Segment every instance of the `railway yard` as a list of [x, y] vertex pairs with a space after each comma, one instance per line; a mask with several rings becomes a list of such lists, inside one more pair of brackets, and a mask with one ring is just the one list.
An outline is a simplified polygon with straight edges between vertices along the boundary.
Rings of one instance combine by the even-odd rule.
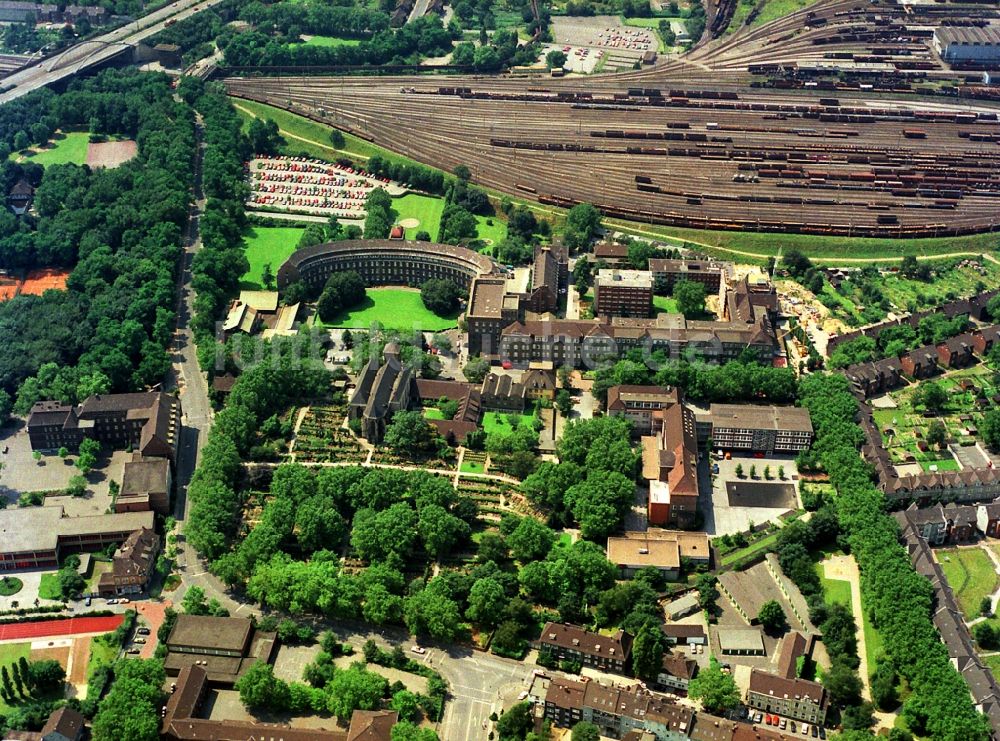
[[[481, 184], [559, 207], [589, 201], [614, 217], [694, 228], [890, 237], [945, 236], [988, 231], [1000, 227], [1000, 102], [996, 87], [982, 85], [982, 71], [952, 69], [939, 58], [925, 23], [957, 23], [971, 6], [945, 3], [926, 6], [822, 1], [784, 18], [711, 41], [686, 55], [641, 71], [559, 79], [532, 77], [230, 77], [225, 82], [232, 95], [272, 104], [336, 126], [435, 167], [448, 170], [465, 163]], [[963, 24], [982, 24], [1000, 13], [994, 6], [979, 3]]]

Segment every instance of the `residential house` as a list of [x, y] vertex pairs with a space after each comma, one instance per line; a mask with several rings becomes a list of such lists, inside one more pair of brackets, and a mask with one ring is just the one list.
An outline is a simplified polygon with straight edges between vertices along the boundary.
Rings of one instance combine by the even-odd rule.
[[524, 413], [527, 393], [523, 384], [514, 380], [512, 375], [489, 373], [484, 380], [480, 392], [480, 403], [483, 410], [496, 410], [517, 413]]
[[949, 339], [935, 346], [937, 352], [939, 365], [946, 369], [963, 368], [969, 366], [974, 360], [974, 345], [971, 334], [966, 333]]
[[[20, 178], [9, 190], [7, 196], [7, 204], [16, 216], [22, 215], [28, 211], [32, 205], [34, 194], [34, 188], [25, 178]], [[0, 2], [0, 7], [4, 4]]]
[[557, 380], [556, 375], [550, 367], [530, 367], [522, 375], [520, 384], [524, 387], [527, 398], [534, 400], [543, 399], [553, 400], [556, 394]]
[[995, 538], [1000, 536], [1000, 502], [995, 501], [987, 504], [981, 504], [976, 508], [977, 512], [977, 529], [987, 537]]
[[939, 372], [937, 351], [932, 345], [916, 349], [904, 355], [900, 359], [902, 371], [908, 377], [915, 379], [925, 379], [931, 377]]
[[157, 559], [160, 552], [160, 538], [153, 529], [143, 527], [130, 534], [114, 554], [112, 561], [112, 571], [101, 574], [98, 584], [98, 593], [103, 596], [137, 595], [145, 592], [156, 572]]
[[829, 704], [829, 699], [822, 684], [812, 681], [794, 677], [789, 678], [754, 668], [751, 672], [746, 702], [752, 708], [810, 724], [824, 725]]
[[577, 626], [566, 624], [549, 622], [544, 627], [539, 638], [535, 643], [536, 648], [546, 651], [556, 659], [580, 662], [584, 666], [621, 674], [628, 674], [631, 669], [630, 661], [633, 635], [620, 630], [613, 637], [591, 632]]
[[662, 661], [662, 666], [656, 677], [656, 685], [663, 690], [686, 695], [690, 681], [694, 678], [698, 670], [697, 662], [680, 654], [665, 652]]

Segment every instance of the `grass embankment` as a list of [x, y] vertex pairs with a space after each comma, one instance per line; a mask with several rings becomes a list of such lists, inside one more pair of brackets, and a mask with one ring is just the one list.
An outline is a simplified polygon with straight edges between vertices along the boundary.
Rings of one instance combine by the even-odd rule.
[[321, 322], [317, 320], [317, 325], [334, 328], [368, 329], [376, 322], [388, 329], [396, 329], [402, 331], [410, 331], [417, 329], [423, 331], [439, 331], [457, 326], [457, 315], [450, 317], [440, 317], [424, 307], [419, 291], [415, 289], [391, 288], [369, 288], [365, 299], [359, 307], [342, 313], [333, 322]]
[[270, 264], [272, 273], [277, 274], [278, 269], [296, 249], [304, 229], [297, 227], [258, 227], [251, 227], [245, 236], [247, 258], [250, 264], [249, 270], [241, 277], [240, 288], [247, 290], [262, 290], [261, 275], [265, 264]]
[[[677, 243], [689, 243], [692, 249], [725, 259], [759, 261], [797, 248], [818, 262], [831, 264], [879, 262], [895, 262], [907, 255], [927, 258], [984, 254], [996, 248], [996, 236], [988, 233], [961, 237], [911, 239], [863, 238], [753, 232], [699, 230], [648, 224], [608, 218], [604, 223], [610, 229], [637, 236]], [[233, 102], [247, 126], [253, 117], [273, 118], [288, 141], [281, 151], [287, 154], [303, 153], [329, 162], [346, 155], [363, 161], [376, 153], [387, 160], [411, 164], [422, 164], [346, 133], [344, 149], [336, 149], [329, 144], [330, 127], [270, 105], [234, 98]], [[544, 205], [489, 188], [484, 189], [497, 201], [504, 197], [517, 205], [524, 205], [558, 225], [565, 221], [565, 209]]]
[[305, 41], [292, 46], [340, 47], [345, 46], [352, 47], [357, 46], [361, 43], [361, 39], [356, 39], [340, 38], [328, 36], [313, 36]]

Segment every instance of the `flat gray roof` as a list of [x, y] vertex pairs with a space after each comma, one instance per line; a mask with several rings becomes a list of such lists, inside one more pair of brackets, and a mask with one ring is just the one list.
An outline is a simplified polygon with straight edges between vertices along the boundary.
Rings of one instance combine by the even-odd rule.
[[720, 646], [723, 650], [738, 651], [764, 651], [764, 646], [761, 631], [760, 629], [735, 629], [719, 628], [718, 635]]
[[711, 404], [709, 412], [714, 425], [721, 427], [812, 432], [813, 430], [808, 410], [800, 407], [761, 405]]
[[57, 543], [57, 531], [62, 512], [62, 507], [46, 507], [7, 508], [0, 510], [0, 550], [6, 553], [18, 553], [30, 551], [55, 550]]

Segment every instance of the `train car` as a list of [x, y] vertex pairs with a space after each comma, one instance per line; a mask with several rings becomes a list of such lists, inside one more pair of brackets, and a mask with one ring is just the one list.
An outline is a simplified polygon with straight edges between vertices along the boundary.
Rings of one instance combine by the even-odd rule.
[[925, 139], [927, 136], [926, 132], [922, 130], [912, 129], [906, 129], [903, 133], [905, 138], [912, 139]]

